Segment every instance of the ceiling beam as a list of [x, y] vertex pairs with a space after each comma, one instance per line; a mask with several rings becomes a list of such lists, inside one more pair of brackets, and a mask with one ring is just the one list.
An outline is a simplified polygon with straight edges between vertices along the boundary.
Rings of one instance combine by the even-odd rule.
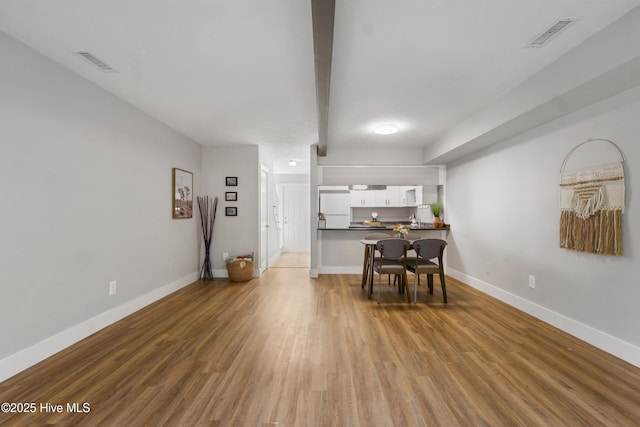
[[315, 73], [318, 126], [318, 156], [326, 156], [327, 146], [330, 88], [332, 54], [335, 10], [335, 0], [311, 0], [312, 10]]

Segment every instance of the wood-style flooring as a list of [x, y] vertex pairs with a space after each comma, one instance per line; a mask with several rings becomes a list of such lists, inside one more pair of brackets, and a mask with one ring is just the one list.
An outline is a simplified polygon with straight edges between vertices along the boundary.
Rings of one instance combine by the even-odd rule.
[[310, 252], [285, 252], [287, 253], [282, 253], [280, 257], [269, 267], [271, 268], [310, 268]]
[[[449, 304], [443, 304], [438, 281], [432, 296], [420, 288], [418, 304], [410, 304], [390, 286], [384, 285], [382, 305], [366, 298], [359, 275], [329, 275], [310, 280], [307, 269], [272, 268], [251, 282], [235, 283], [224, 280], [197, 282], [120, 321], [0, 384], [0, 402], [34, 402], [66, 405], [62, 413], [0, 414], [0, 425], [170, 426], [427, 426], [637, 426], [640, 422], [640, 369], [618, 359], [450, 278], [447, 285]], [[68, 413], [66, 403], [89, 403], [89, 413]]]

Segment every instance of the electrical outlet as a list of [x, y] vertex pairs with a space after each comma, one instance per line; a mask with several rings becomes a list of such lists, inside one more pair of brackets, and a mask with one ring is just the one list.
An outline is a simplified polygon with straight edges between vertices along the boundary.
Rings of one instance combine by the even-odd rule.
[[109, 284], [109, 295], [111, 296], [116, 294], [117, 288], [117, 282], [115, 281], [111, 281]]
[[226, 261], [227, 260], [229, 256], [228, 252], [223, 252], [223, 261]]
[[533, 275], [529, 275], [529, 286], [530, 288], [534, 288], [536, 287], [535, 280], [535, 276]]

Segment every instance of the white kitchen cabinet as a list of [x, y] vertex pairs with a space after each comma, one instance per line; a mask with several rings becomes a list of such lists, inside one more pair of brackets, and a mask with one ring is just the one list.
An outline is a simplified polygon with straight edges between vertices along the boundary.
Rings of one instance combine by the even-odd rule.
[[403, 206], [402, 201], [403, 197], [401, 197], [401, 187], [397, 186], [389, 186], [384, 190], [380, 190], [376, 191], [376, 205], [379, 207], [394, 207]]
[[419, 186], [416, 186], [416, 192], [415, 190], [416, 200], [416, 205], [418, 206], [428, 204], [436, 203], [438, 200], [438, 187], [435, 185], [423, 185]]
[[437, 186], [387, 186], [386, 190], [353, 190], [350, 192], [351, 198], [351, 207], [399, 207], [414, 206], [431, 203], [437, 200]]
[[[418, 200], [416, 187], [414, 186], [410, 186], [412, 187], [405, 187], [404, 190], [405, 206], [409, 206], [413, 207], [418, 205]], [[422, 200], [421, 197], [420, 200]]]
[[384, 190], [376, 190], [375, 193], [375, 203], [377, 207], [380, 207], [389, 206], [388, 194], [388, 190], [386, 189]]
[[407, 206], [407, 198], [404, 189], [407, 187], [393, 186], [389, 186], [384, 190], [353, 190], [350, 192], [351, 202], [351, 207], [394, 207]]
[[380, 190], [352, 190], [350, 193], [351, 203], [351, 207], [376, 207], [376, 191]]
[[415, 193], [414, 191], [413, 204], [411, 202], [411, 197], [410, 190], [416, 188], [412, 186], [400, 186], [402, 187], [397, 187], [398, 190], [399, 206], [415, 206]]

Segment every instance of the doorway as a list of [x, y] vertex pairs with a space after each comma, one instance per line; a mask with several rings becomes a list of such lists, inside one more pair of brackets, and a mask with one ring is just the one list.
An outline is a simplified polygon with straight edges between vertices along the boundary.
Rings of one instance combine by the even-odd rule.
[[310, 269], [310, 252], [284, 252], [269, 268], [301, 268]]
[[309, 240], [310, 228], [309, 209], [310, 193], [308, 184], [282, 184], [283, 210], [283, 252], [310, 252], [310, 238]]

